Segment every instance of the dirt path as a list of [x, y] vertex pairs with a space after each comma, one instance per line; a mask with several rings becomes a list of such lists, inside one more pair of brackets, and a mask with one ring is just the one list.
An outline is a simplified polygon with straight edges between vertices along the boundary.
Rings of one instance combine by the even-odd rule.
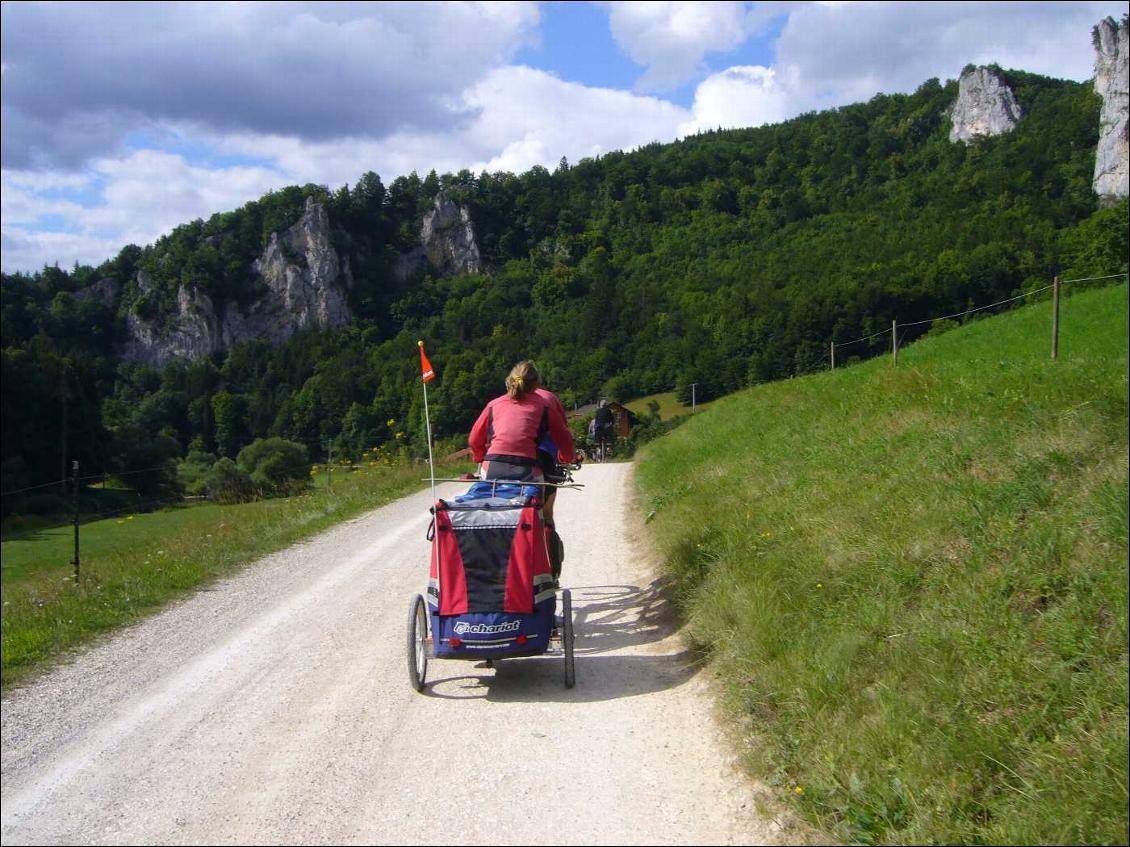
[[567, 550], [563, 584], [572, 588], [577, 636], [577, 686], [565, 690], [559, 656], [512, 660], [491, 671], [465, 662], [431, 661], [424, 695], [410, 690], [406, 674], [405, 627], [409, 598], [426, 584], [427, 493], [406, 498], [273, 556], [116, 637], [2, 701], [2, 834], [4, 843], [559, 843], [690, 844], [779, 842], [797, 837], [756, 813], [752, 790], [733, 771], [712, 716], [711, 701], [666, 621], [656, 586], [635, 554], [625, 508], [630, 465], [587, 466], [578, 476], [585, 492], [562, 491], [556, 512]]

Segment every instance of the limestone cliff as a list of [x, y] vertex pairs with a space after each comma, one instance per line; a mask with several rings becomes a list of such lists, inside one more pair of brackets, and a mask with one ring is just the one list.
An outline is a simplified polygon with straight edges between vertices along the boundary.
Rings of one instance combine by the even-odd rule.
[[949, 137], [951, 142], [970, 142], [977, 138], [1002, 135], [1012, 130], [1023, 114], [1008, 83], [992, 68], [982, 66], [968, 69], [961, 76], [959, 82], [959, 94], [951, 112], [952, 126]]
[[1093, 30], [1093, 41], [1096, 52], [1094, 89], [1103, 98], [1100, 120], [1100, 135], [1097, 149], [1093, 188], [1103, 202], [1110, 203], [1127, 196], [1130, 191], [1130, 180], [1128, 168], [1128, 113], [1130, 109], [1130, 95], [1128, 91], [1128, 19], [1124, 16], [1120, 24], [1112, 18], [1103, 19]]
[[[131, 312], [127, 318], [127, 341], [123, 350], [123, 357], [158, 367], [175, 358], [193, 359], [227, 349], [243, 340], [258, 338], [280, 343], [298, 331], [311, 328], [331, 329], [349, 322], [352, 316], [346, 301], [346, 289], [352, 280], [347, 267], [343, 273], [338, 254], [332, 245], [329, 222], [325, 207], [309, 196], [302, 219], [283, 233], [272, 233], [268, 245], [252, 266], [262, 283], [263, 293], [243, 309], [231, 300], [218, 309], [204, 289], [188, 283], [177, 288], [175, 313], [161, 321]], [[143, 296], [152, 293], [152, 281], [143, 269], [137, 276], [138, 289]]]
[[480, 272], [483, 268], [469, 209], [455, 202], [442, 191], [435, 197], [433, 207], [422, 218], [420, 230], [421, 247], [399, 257], [393, 273], [402, 281], [425, 267], [440, 276], [446, 277]]

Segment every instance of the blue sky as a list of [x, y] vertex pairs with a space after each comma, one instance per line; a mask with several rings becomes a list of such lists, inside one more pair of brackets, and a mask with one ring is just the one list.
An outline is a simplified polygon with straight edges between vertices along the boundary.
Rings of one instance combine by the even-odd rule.
[[3, 270], [36, 270], [47, 264], [100, 264], [128, 243], [147, 244], [180, 223], [236, 207], [284, 185], [314, 182], [336, 188], [373, 169], [387, 182], [410, 171], [514, 171], [667, 141], [708, 128], [761, 125], [887, 93], [911, 91], [930, 77], [955, 78], [966, 63], [990, 63], [1080, 81], [1093, 75], [1091, 29], [1102, 17], [1125, 15], [1126, 2], [1003, 3], [685, 2], [616, 3], [137, 3], [5, 3], [0, 7], [3, 68], [0, 172]]

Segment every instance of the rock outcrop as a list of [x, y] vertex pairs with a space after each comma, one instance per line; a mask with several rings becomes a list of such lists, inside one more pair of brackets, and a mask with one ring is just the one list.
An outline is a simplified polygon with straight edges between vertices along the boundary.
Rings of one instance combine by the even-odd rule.
[[1023, 115], [1013, 92], [1005, 80], [991, 68], [982, 66], [966, 70], [959, 79], [959, 94], [951, 112], [952, 126], [949, 137], [951, 142], [969, 142], [978, 138], [1002, 135], [1012, 130]]
[[476, 242], [469, 209], [456, 203], [441, 192], [435, 198], [433, 209], [424, 216], [421, 227], [421, 239], [429, 265], [446, 276], [477, 272], [481, 270], [480, 253]]
[[435, 197], [433, 208], [423, 216], [420, 229], [421, 247], [399, 257], [394, 268], [394, 275], [402, 281], [425, 267], [442, 276], [447, 277], [480, 272], [482, 268], [481, 258], [468, 208], [457, 203], [441, 191]]
[[75, 299], [81, 302], [93, 301], [99, 303], [111, 310], [116, 308], [120, 291], [120, 284], [113, 277], [106, 277], [87, 287], [74, 293]]
[[[189, 284], [178, 287], [175, 314], [163, 321], [151, 320], [132, 312], [127, 317], [128, 340], [122, 353], [125, 358], [158, 367], [175, 358], [193, 359], [223, 351], [244, 340], [258, 338], [279, 344], [301, 329], [331, 329], [349, 322], [352, 316], [346, 300], [346, 289], [352, 281], [347, 268], [343, 274], [338, 254], [332, 245], [328, 217], [324, 207], [310, 196], [301, 219], [284, 233], [273, 233], [262, 255], [252, 265], [266, 291], [245, 309], [230, 301], [219, 312], [209, 295], [199, 287]], [[136, 276], [141, 296], [152, 295], [152, 281], [143, 269]]]
[[[172, 330], [163, 331], [166, 324], [148, 320], [131, 311], [127, 316], [127, 334], [129, 339], [123, 352], [123, 357], [129, 360], [142, 362], [153, 367], [159, 367], [175, 358], [194, 359], [211, 354], [219, 349], [220, 333], [216, 312], [210, 297], [195, 286], [183, 285], [177, 291], [177, 310], [171, 321]], [[138, 270], [137, 285], [143, 296], [152, 294], [153, 288], [151, 279], [146, 271]]]
[[1111, 203], [1130, 194], [1130, 171], [1128, 167], [1128, 113], [1130, 109], [1130, 94], [1128, 90], [1128, 19], [1124, 16], [1120, 24], [1112, 18], [1106, 18], [1093, 28], [1093, 41], [1096, 52], [1094, 90], [1103, 98], [1100, 120], [1100, 134], [1096, 155], [1093, 189], [1103, 203]]

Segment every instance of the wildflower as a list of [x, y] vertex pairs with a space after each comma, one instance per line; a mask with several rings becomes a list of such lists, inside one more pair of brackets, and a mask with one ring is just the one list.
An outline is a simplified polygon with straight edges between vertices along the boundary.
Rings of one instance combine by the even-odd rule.
[[823, 584], [819, 582], [816, 584], [816, 588], [819, 589], [823, 589]]
[[126, 520], [129, 521], [135, 520], [134, 519], [135, 516], [131, 514], [131, 515], [128, 516]]
[[805, 793], [804, 788], [798, 785], [794, 787], [794, 792], [799, 796], [803, 796]]

